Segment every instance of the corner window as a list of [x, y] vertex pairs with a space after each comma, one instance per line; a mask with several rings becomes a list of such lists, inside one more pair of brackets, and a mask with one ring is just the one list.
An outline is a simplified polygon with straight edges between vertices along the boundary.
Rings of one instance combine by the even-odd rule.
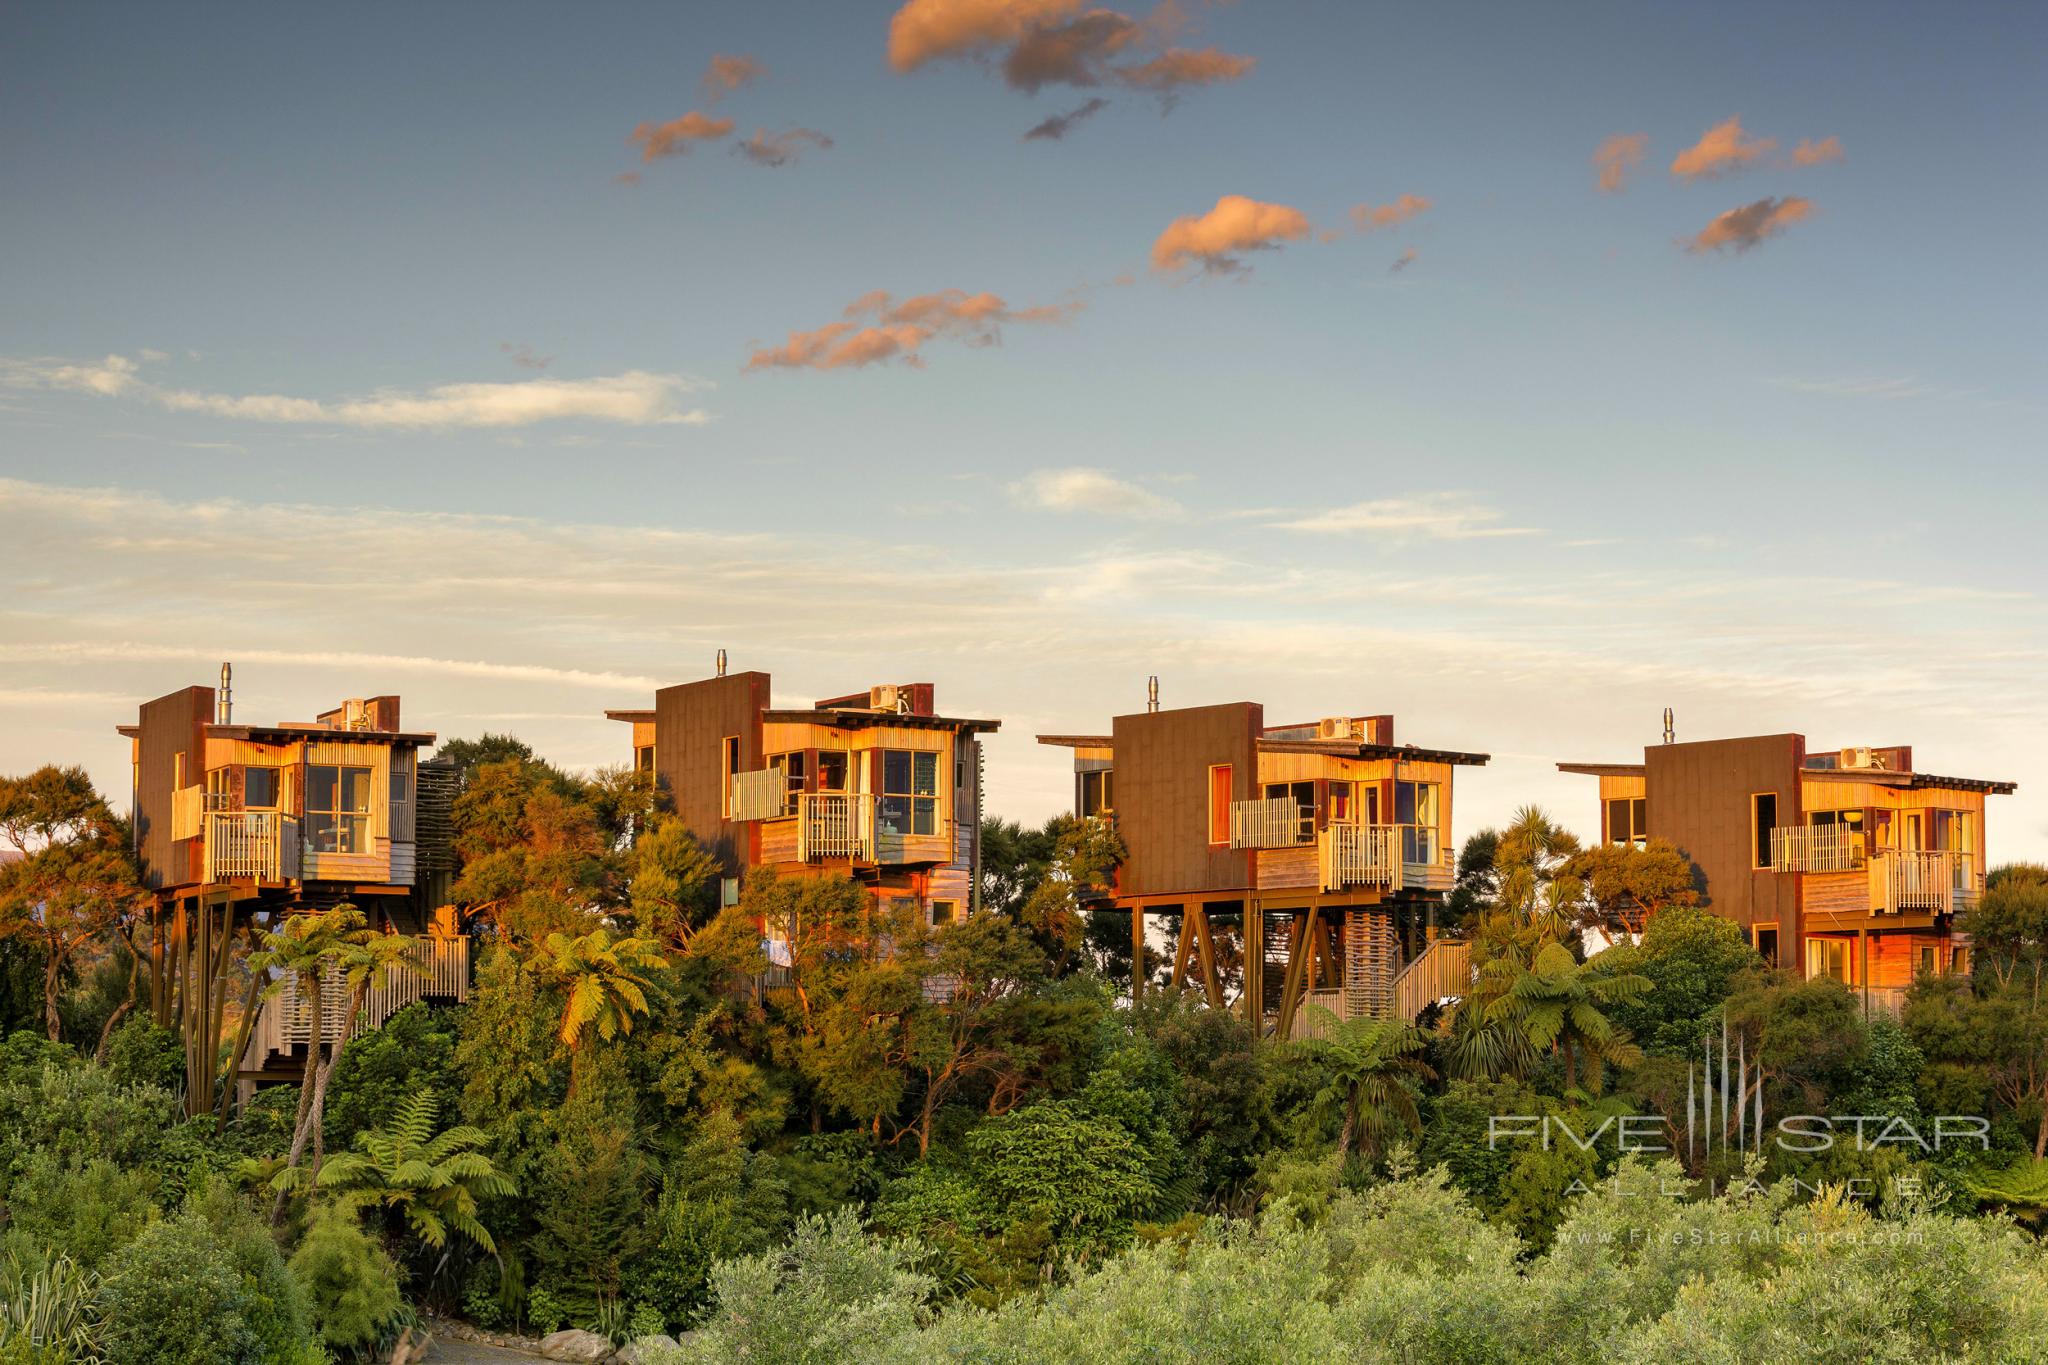
[[1606, 801], [1606, 841], [1610, 843], [1632, 844], [1639, 847], [1648, 844], [1646, 798], [1617, 798]]
[[1231, 765], [1212, 765], [1209, 769], [1209, 805], [1208, 809], [1209, 841], [1210, 845], [1224, 845], [1230, 841], [1230, 809], [1232, 802], [1233, 770]]
[[634, 751], [636, 772], [650, 773], [654, 770], [655, 762], [655, 747], [652, 745], [636, 746]]
[[882, 833], [899, 835], [932, 835], [937, 833], [937, 807], [939, 755], [933, 751], [882, 750], [882, 785], [877, 807], [877, 820]]
[[1774, 792], [1752, 794], [1753, 869], [1768, 869], [1772, 866], [1771, 845], [1771, 832], [1778, 824], [1778, 795]]
[[307, 767], [304, 824], [304, 837], [307, 850], [317, 853], [357, 854], [370, 852], [370, 798], [373, 770], [368, 767], [313, 765]]
[[1083, 817], [1109, 818], [1113, 811], [1113, 773], [1109, 770], [1078, 773], [1077, 813]]

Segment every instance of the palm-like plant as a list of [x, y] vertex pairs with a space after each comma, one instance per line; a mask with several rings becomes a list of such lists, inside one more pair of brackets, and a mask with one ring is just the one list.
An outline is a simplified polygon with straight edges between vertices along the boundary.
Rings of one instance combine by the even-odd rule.
[[327, 1161], [318, 1178], [319, 1187], [336, 1191], [350, 1208], [376, 1207], [400, 1212], [411, 1231], [436, 1250], [444, 1248], [451, 1230], [468, 1238], [487, 1253], [496, 1254], [495, 1240], [477, 1217], [480, 1198], [514, 1193], [515, 1185], [480, 1149], [489, 1139], [479, 1128], [459, 1124], [436, 1134], [439, 1101], [428, 1091], [417, 1091], [403, 1102], [390, 1125], [357, 1134], [355, 1150], [338, 1153]]
[[53, 1359], [84, 1362], [96, 1362], [100, 1322], [95, 1303], [99, 1277], [82, 1269], [67, 1256], [55, 1254], [24, 1261], [17, 1247], [0, 1260], [0, 1347], [41, 1348], [47, 1356], [29, 1348], [19, 1356], [0, 1350], [10, 1359]]
[[1565, 869], [1570, 859], [1582, 850], [1578, 839], [1535, 806], [1526, 806], [1517, 811], [1514, 821], [1499, 836], [1495, 858], [1499, 879], [1499, 904], [1526, 917], [1551, 939], [1563, 939], [1581, 915], [1585, 888], [1582, 880]]
[[577, 938], [561, 932], [550, 933], [545, 942], [549, 970], [566, 985], [568, 993], [557, 1035], [572, 1055], [572, 1089], [576, 1080], [574, 1061], [592, 1031], [604, 1042], [631, 1032], [635, 1015], [648, 1013], [646, 992], [653, 985], [647, 973], [666, 970], [670, 964], [653, 939], [629, 936], [614, 939], [600, 926]]
[[1320, 1057], [1331, 1076], [1312, 1101], [1312, 1112], [1319, 1122], [1340, 1106], [1343, 1114], [1338, 1151], [1348, 1156], [1354, 1149], [1376, 1156], [1397, 1126], [1419, 1135], [1422, 1121], [1408, 1081], [1433, 1079], [1435, 1072], [1417, 1055], [1424, 1047], [1423, 1037], [1411, 1026], [1395, 1021], [1364, 1018], [1340, 1021], [1334, 1013], [1317, 1004], [1308, 1007], [1329, 1029], [1328, 1036], [1300, 1044]]
[[1652, 983], [1640, 974], [1608, 971], [1595, 960], [1581, 963], [1561, 943], [1547, 942], [1524, 970], [1509, 956], [1490, 961], [1483, 973], [1504, 979], [1485, 1008], [1484, 1023], [1504, 1025], [1538, 1051], [1557, 1050], [1564, 1056], [1567, 1091], [1578, 1086], [1578, 1063], [1582, 1054], [1589, 1064], [1591, 1088], [1598, 1092], [1606, 1064], [1631, 1066], [1641, 1059], [1640, 1050], [1604, 1011], [1607, 1006], [1635, 1001], [1651, 989]]

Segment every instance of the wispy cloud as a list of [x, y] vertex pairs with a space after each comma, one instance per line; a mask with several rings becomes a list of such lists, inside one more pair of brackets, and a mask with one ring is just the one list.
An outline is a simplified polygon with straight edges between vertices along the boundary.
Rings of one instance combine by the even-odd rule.
[[1283, 243], [1308, 237], [1312, 230], [1307, 217], [1298, 209], [1281, 204], [1258, 201], [1242, 195], [1226, 194], [1207, 212], [1175, 219], [1155, 241], [1151, 253], [1152, 267], [1159, 272], [1172, 272], [1193, 264], [1210, 273], [1231, 273], [1243, 270], [1242, 253], [1276, 249]]
[[745, 369], [806, 368], [825, 370], [862, 367], [894, 360], [916, 368], [923, 365], [922, 347], [933, 339], [945, 339], [976, 347], [999, 344], [1003, 325], [1064, 321], [1082, 308], [1079, 302], [1014, 309], [994, 293], [953, 289], [897, 300], [885, 291], [873, 291], [849, 304], [843, 319], [809, 331], [792, 331], [784, 344], [755, 350]]
[[1798, 167], [1807, 167], [1845, 160], [1845, 153], [1839, 137], [1829, 136], [1817, 142], [1803, 138], [1794, 148], [1790, 155], [1791, 164]]
[[1049, 116], [1023, 133], [1023, 140], [1060, 140], [1079, 123], [1108, 107], [1109, 101], [1101, 97], [1092, 97], [1081, 105], [1066, 112]]
[[1100, 469], [1084, 467], [1040, 469], [1005, 487], [1011, 498], [1020, 504], [1042, 510], [1154, 519], [1181, 517], [1186, 511], [1179, 503]]
[[1738, 115], [1707, 130], [1695, 144], [1680, 152], [1670, 165], [1670, 174], [1687, 181], [1720, 177], [1749, 166], [1762, 159], [1778, 146], [1773, 138], [1752, 138], [1745, 133]]
[[1427, 197], [1405, 192], [1392, 202], [1382, 205], [1358, 204], [1349, 211], [1357, 231], [1368, 233], [1402, 224], [1429, 210], [1433, 202]]
[[701, 96], [705, 103], [714, 104], [724, 96], [760, 78], [767, 70], [755, 57], [739, 54], [719, 54], [712, 57], [700, 81]]
[[1367, 500], [1268, 523], [1271, 528], [1326, 534], [1374, 533], [1381, 536], [1457, 540], [1538, 535], [1536, 528], [1502, 525], [1503, 513], [1457, 493], [1437, 493], [1417, 496]]
[[1173, 45], [1189, 23], [1183, 9], [1169, 0], [1143, 20], [1107, 7], [1084, 8], [1081, 0], [907, 0], [891, 18], [888, 42], [889, 64], [899, 73], [908, 73], [934, 61], [969, 57], [994, 63], [1009, 87], [1031, 93], [1049, 86], [1091, 87], [1113, 84], [1158, 95], [1169, 104], [1186, 88], [1240, 80], [1253, 70], [1257, 59], [1213, 48], [1195, 49]]
[[46, 359], [0, 360], [0, 381], [14, 387], [47, 389], [144, 400], [170, 411], [273, 424], [379, 429], [515, 428], [553, 421], [582, 419], [632, 425], [702, 424], [710, 419], [703, 409], [683, 406], [684, 396], [705, 386], [703, 382], [678, 375], [631, 371], [614, 376], [578, 380], [539, 378], [514, 382], [449, 383], [418, 391], [382, 390], [361, 397], [327, 400], [272, 394], [236, 395], [162, 386], [143, 378], [136, 361], [112, 354], [96, 364]]
[[643, 163], [687, 154], [697, 142], [721, 140], [733, 132], [735, 124], [731, 117], [713, 117], [697, 111], [690, 111], [675, 119], [663, 123], [643, 122], [637, 125], [629, 136], [628, 142], [640, 144]]
[[1612, 193], [1620, 191], [1628, 178], [1644, 158], [1648, 143], [1648, 135], [1641, 133], [1609, 135], [1593, 153], [1598, 189], [1603, 192]]
[[1810, 216], [1814, 207], [1810, 200], [1796, 196], [1780, 198], [1768, 197], [1720, 214], [1686, 244], [1688, 249], [1696, 254], [1731, 249], [1742, 253]]
[[1389, 267], [1389, 274], [1397, 274], [1403, 272], [1417, 260], [1419, 253], [1416, 248], [1411, 247], [1404, 250]]
[[760, 128], [750, 137], [733, 145], [733, 152], [763, 166], [779, 167], [798, 159], [807, 147], [827, 149], [835, 145], [831, 137], [819, 131], [799, 127], [773, 133]]
[[501, 343], [500, 349], [509, 356], [513, 364], [521, 368], [536, 370], [544, 370], [552, 363], [553, 357], [538, 355], [531, 346], [525, 343]]
[[1901, 377], [1846, 377], [1819, 379], [1772, 377], [1766, 381], [1776, 387], [1799, 393], [1832, 397], [1873, 399], [1886, 401], [1939, 395], [1943, 392], [1914, 379]]

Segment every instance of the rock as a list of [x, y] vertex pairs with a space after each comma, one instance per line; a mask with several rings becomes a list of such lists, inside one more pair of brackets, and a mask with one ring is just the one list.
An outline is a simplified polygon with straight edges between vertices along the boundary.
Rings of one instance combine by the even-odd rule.
[[656, 1334], [638, 1338], [621, 1348], [611, 1359], [611, 1365], [657, 1365], [668, 1358], [669, 1354], [680, 1349], [677, 1339], [665, 1334]]
[[542, 1357], [553, 1361], [594, 1363], [604, 1361], [612, 1352], [611, 1342], [605, 1337], [585, 1330], [569, 1329], [554, 1333], [544, 1338], [540, 1344]]

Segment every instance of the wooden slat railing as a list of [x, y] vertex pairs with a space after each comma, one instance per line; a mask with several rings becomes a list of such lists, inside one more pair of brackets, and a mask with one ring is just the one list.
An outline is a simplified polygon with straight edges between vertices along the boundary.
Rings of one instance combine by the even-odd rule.
[[1232, 802], [1230, 806], [1230, 845], [1233, 849], [1294, 847], [1314, 843], [1313, 820], [1303, 821], [1300, 807], [1291, 796]]
[[875, 855], [874, 797], [867, 793], [818, 793], [801, 793], [798, 808], [798, 857], [804, 861], [843, 858], [871, 862]]
[[781, 771], [769, 768], [736, 773], [733, 778], [732, 819], [736, 821], [753, 821], [779, 818], [787, 813], [787, 778]]
[[1835, 825], [1775, 827], [1770, 832], [1772, 869], [1777, 872], [1828, 873], [1855, 871], [1864, 867], [1866, 858], [1864, 836], [1844, 825]]
[[[465, 1001], [469, 989], [470, 938], [424, 936], [413, 939], [408, 955], [417, 970], [391, 969], [366, 995], [360, 1028], [377, 1028], [405, 1006], [426, 999]], [[301, 990], [296, 977], [285, 977], [276, 994], [262, 1003], [250, 1051], [258, 1066], [313, 1043], [311, 994]], [[344, 974], [333, 969], [322, 977], [320, 991], [325, 1041], [338, 1041], [343, 1034], [350, 993]]]
[[276, 811], [211, 812], [205, 815], [204, 864], [206, 881], [240, 878], [274, 881], [296, 878], [299, 872], [297, 821]]
[[1873, 911], [1880, 913], [1923, 913], [1946, 914], [1974, 903], [1977, 891], [1973, 856], [1955, 851], [1879, 849], [1871, 864]]
[[1320, 854], [1325, 890], [1339, 890], [1353, 886], [1381, 886], [1390, 889], [1448, 890], [1454, 876], [1449, 847], [1435, 826], [1333, 824], [1322, 832]]
[[1438, 939], [1428, 945], [1394, 980], [1395, 1016], [1411, 1023], [1430, 1005], [1446, 999], [1461, 998], [1470, 991], [1473, 979], [1470, 942], [1465, 940]]

